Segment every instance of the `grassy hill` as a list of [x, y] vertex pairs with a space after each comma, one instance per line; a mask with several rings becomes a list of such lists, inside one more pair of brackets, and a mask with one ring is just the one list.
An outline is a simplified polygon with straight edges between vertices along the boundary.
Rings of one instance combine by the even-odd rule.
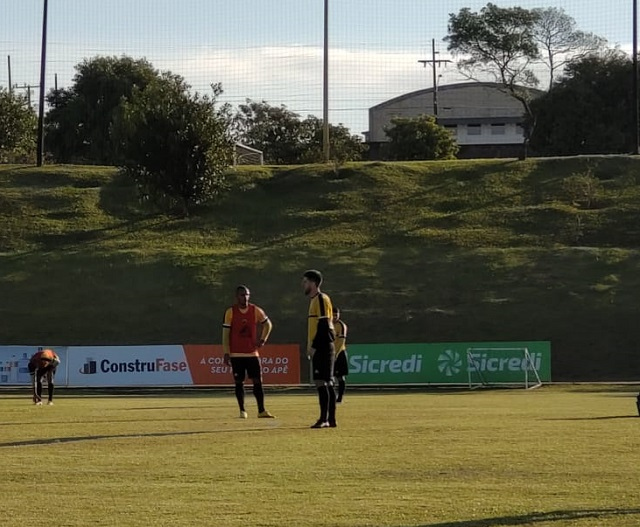
[[223, 309], [232, 302], [234, 286], [244, 282], [252, 288], [254, 301], [264, 307], [275, 322], [274, 342], [303, 342], [305, 335], [307, 302], [300, 289], [300, 275], [306, 268], [317, 267], [326, 273], [326, 288], [350, 325], [352, 342], [414, 342], [551, 339], [554, 379], [635, 380], [640, 374], [640, 159], [624, 157], [515, 161], [509, 160], [349, 164], [337, 170], [325, 166], [245, 168], [229, 174], [232, 190], [214, 205], [187, 219], [160, 215], [138, 204], [134, 188], [111, 168], [58, 166], [42, 167], [0, 166], [0, 343], [109, 344], [218, 342]]

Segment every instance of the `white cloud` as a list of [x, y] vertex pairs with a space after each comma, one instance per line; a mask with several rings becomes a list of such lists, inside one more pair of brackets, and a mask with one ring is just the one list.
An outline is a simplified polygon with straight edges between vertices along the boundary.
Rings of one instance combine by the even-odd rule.
[[[323, 53], [321, 47], [289, 46], [240, 49], [202, 50], [186, 58], [178, 55], [153, 62], [157, 67], [181, 74], [198, 90], [206, 90], [211, 82], [221, 82], [225, 91], [221, 100], [235, 104], [243, 102], [245, 98], [264, 100], [274, 105], [286, 104], [290, 109], [304, 115], [311, 114], [320, 115], [322, 111]], [[330, 117], [331, 122], [341, 122], [357, 133], [367, 129], [368, 108], [392, 97], [432, 86], [431, 68], [425, 68], [417, 62], [424, 57], [414, 52], [398, 51], [374, 51], [336, 48], [329, 51]], [[462, 80], [455, 70], [455, 66], [439, 69], [440, 84]]]

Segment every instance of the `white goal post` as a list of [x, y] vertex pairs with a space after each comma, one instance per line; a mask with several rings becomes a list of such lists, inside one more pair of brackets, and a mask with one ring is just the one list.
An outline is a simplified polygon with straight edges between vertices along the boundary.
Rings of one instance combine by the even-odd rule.
[[522, 386], [526, 389], [539, 388], [542, 384], [538, 371], [540, 367], [540, 359], [537, 355], [533, 358], [527, 347], [518, 348], [508, 347], [500, 348], [496, 347], [486, 348], [475, 348], [467, 348], [467, 364], [469, 388], [473, 389], [483, 386], [507, 385]]

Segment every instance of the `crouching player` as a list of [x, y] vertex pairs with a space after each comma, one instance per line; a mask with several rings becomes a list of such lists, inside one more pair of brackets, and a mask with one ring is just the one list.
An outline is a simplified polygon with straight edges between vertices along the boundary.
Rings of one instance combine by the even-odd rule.
[[42, 405], [42, 391], [43, 387], [42, 383], [44, 378], [46, 377], [48, 389], [48, 404], [53, 405], [54, 382], [54, 378], [57, 367], [60, 363], [59, 357], [53, 350], [47, 349], [39, 348], [37, 352], [32, 356], [28, 365], [29, 372], [31, 376], [33, 399], [34, 404], [38, 405]]

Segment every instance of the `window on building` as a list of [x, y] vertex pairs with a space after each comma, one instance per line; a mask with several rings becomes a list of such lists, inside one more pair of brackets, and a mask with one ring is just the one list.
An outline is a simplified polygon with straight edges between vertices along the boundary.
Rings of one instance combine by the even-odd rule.
[[481, 128], [481, 124], [468, 124], [467, 127], [467, 135], [481, 135], [482, 131]]
[[506, 125], [503, 123], [492, 123], [491, 126], [491, 135], [505, 135], [506, 131]]

